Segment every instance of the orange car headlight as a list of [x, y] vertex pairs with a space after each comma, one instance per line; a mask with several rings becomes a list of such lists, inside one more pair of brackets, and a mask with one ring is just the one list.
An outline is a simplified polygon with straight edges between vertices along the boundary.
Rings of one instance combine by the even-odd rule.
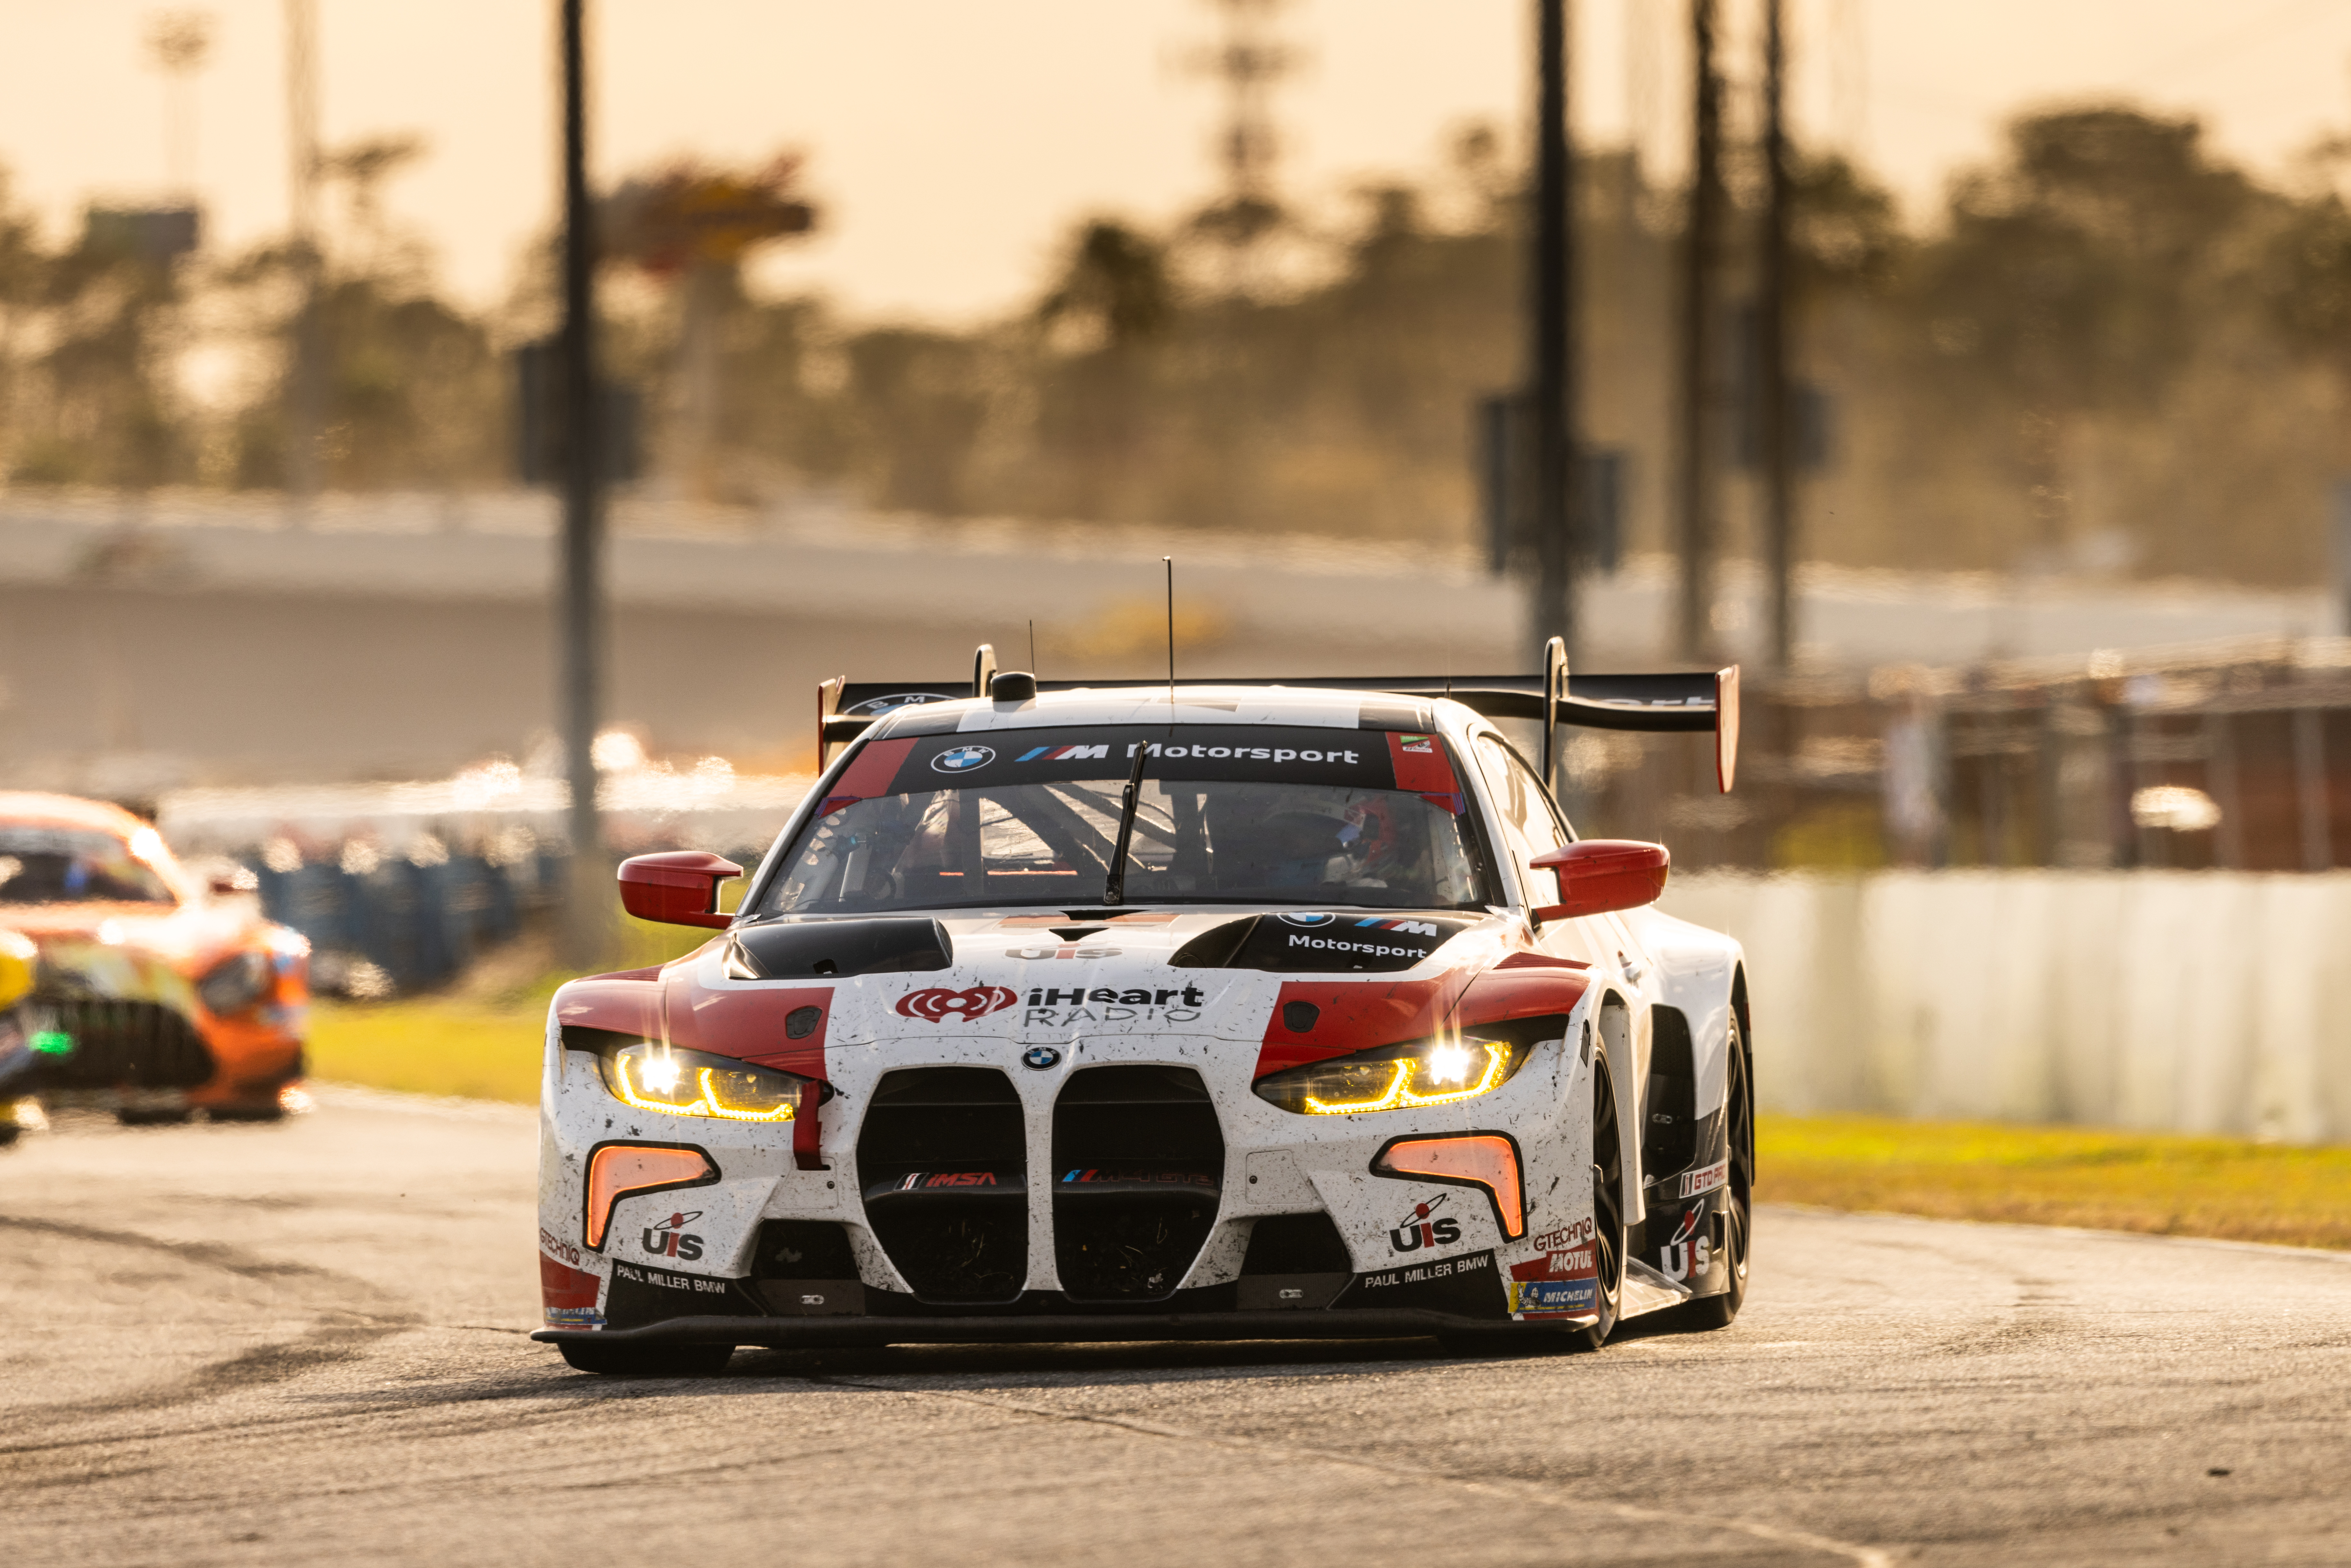
[[269, 954], [256, 949], [246, 949], [222, 959], [202, 977], [195, 988], [205, 1008], [216, 1017], [228, 1017], [248, 1009], [270, 992], [276, 977]]
[[1430, 1181], [1480, 1189], [1487, 1194], [1504, 1239], [1515, 1240], [1526, 1233], [1522, 1167], [1515, 1139], [1501, 1132], [1478, 1132], [1466, 1134], [1398, 1137], [1382, 1147], [1370, 1163], [1375, 1176]]
[[589, 1152], [582, 1236], [590, 1249], [601, 1251], [616, 1202], [629, 1196], [716, 1184], [720, 1170], [706, 1153], [695, 1145], [613, 1142], [598, 1145]]

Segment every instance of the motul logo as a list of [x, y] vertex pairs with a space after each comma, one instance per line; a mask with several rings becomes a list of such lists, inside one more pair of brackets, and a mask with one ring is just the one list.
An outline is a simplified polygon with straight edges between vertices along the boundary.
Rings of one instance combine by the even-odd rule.
[[944, 988], [933, 988], [903, 996], [893, 1006], [900, 1016], [940, 1022], [952, 1015], [968, 1021], [1016, 1004], [1018, 994], [1008, 988], [979, 986], [959, 990]]

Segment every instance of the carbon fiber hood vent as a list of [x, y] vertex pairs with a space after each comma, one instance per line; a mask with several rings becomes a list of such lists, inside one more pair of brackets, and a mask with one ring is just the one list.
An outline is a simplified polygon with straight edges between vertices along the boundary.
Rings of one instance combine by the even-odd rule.
[[734, 932], [729, 958], [737, 978], [795, 979], [941, 970], [952, 965], [952, 945], [941, 923], [930, 917], [878, 917], [839, 920], [786, 921], [739, 927]]

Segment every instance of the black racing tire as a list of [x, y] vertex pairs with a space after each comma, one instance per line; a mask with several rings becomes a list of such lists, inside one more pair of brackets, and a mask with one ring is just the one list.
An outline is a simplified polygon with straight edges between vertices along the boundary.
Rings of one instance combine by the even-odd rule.
[[1686, 1303], [1680, 1310], [1682, 1325], [1693, 1330], [1727, 1328], [1734, 1322], [1744, 1302], [1750, 1270], [1755, 1166], [1753, 1094], [1743, 1036], [1734, 1009], [1727, 1046], [1729, 1084], [1726, 1098], [1729, 1167], [1726, 1184], [1724, 1249], [1727, 1255], [1729, 1282], [1726, 1291]]
[[119, 1124], [126, 1127], [179, 1125], [189, 1122], [193, 1112], [189, 1108], [124, 1107], [115, 1112]]
[[611, 1343], [563, 1341], [558, 1346], [565, 1361], [576, 1370], [601, 1375], [675, 1378], [714, 1376], [723, 1372], [733, 1354], [732, 1345]]
[[287, 1113], [283, 1105], [274, 1099], [268, 1102], [213, 1106], [206, 1109], [207, 1120], [214, 1123], [230, 1123], [251, 1124], [280, 1122], [286, 1118]]
[[1573, 1349], [1595, 1352], [1604, 1344], [1618, 1322], [1625, 1277], [1628, 1239], [1623, 1196], [1624, 1154], [1612, 1073], [1604, 1050], [1594, 1049], [1592, 1147], [1593, 1238], [1599, 1288], [1597, 1292], [1598, 1320], [1590, 1326], [1572, 1331], [1569, 1339]]

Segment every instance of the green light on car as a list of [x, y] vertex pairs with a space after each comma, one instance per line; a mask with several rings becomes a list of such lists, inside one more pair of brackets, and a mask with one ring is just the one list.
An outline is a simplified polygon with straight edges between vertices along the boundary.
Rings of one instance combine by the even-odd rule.
[[71, 1054], [74, 1049], [73, 1036], [63, 1030], [39, 1030], [30, 1036], [29, 1044], [34, 1052], [46, 1055], [63, 1056]]

